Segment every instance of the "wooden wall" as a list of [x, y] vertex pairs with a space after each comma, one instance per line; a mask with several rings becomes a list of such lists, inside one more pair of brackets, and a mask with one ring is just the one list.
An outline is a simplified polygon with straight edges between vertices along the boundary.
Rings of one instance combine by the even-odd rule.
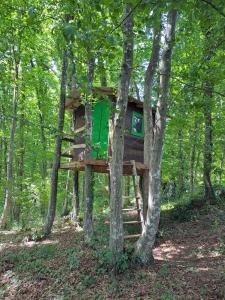
[[[144, 138], [136, 136], [131, 135], [132, 123], [132, 115], [133, 111], [143, 114], [143, 110], [140, 106], [133, 102], [129, 102], [128, 104], [126, 117], [125, 124], [124, 149], [124, 161], [128, 161], [133, 160], [143, 163], [144, 140]], [[75, 130], [85, 125], [85, 110], [83, 105], [79, 106], [74, 112], [75, 124]], [[75, 149], [73, 153], [73, 160], [84, 160], [84, 149]], [[85, 144], [84, 131], [82, 133], [78, 133], [75, 138], [76, 144]], [[109, 157], [111, 154], [111, 150], [109, 146]], [[115, 103], [115, 99], [112, 99], [112, 102]]]

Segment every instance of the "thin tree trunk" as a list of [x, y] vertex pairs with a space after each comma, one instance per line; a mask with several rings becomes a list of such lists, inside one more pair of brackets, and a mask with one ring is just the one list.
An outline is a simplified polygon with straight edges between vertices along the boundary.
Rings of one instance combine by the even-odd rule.
[[179, 163], [178, 176], [178, 196], [181, 196], [183, 194], [184, 190], [184, 165], [183, 148], [183, 130], [180, 128], [178, 131], [178, 159]]
[[[84, 229], [86, 240], [90, 239], [93, 233], [93, 215], [92, 217], [93, 211], [93, 171], [91, 165], [85, 165], [85, 174], [84, 207]], [[87, 75], [88, 85], [86, 101], [85, 106], [85, 118], [86, 138], [85, 159], [87, 160], [91, 159], [92, 147], [91, 148], [92, 138], [92, 105], [89, 98], [92, 92], [92, 86], [94, 74], [95, 60], [91, 58], [88, 65], [88, 70]]]
[[[24, 158], [25, 152], [24, 133], [24, 124], [25, 120], [24, 111], [24, 101], [25, 95], [23, 94], [21, 98], [21, 109], [22, 111], [20, 116], [19, 125], [19, 152], [18, 169], [17, 176], [18, 174], [18, 178], [19, 190], [21, 194], [23, 191], [23, 186], [24, 166]], [[21, 203], [20, 203], [17, 201], [15, 201], [13, 209], [13, 215], [15, 220], [18, 221], [19, 221], [21, 207]]]
[[213, 148], [212, 139], [212, 119], [211, 115], [212, 99], [213, 95], [212, 94], [213, 87], [208, 80], [206, 83], [205, 81], [204, 94], [204, 110], [205, 128], [205, 132], [204, 153], [204, 171], [203, 175], [204, 181], [204, 190], [205, 195], [204, 196], [207, 203], [213, 204], [216, 200], [214, 191], [212, 186], [211, 179], [211, 174], [212, 152], [212, 146]]
[[66, 89], [67, 72], [68, 56], [67, 49], [64, 47], [62, 55], [62, 65], [61, 78], [60, 101], [59, 105], [58, 124], [58, 128], [55, 146], [54, 159], [52, 168], [51, 179], [51, 189], [49, 206], [46, 221], [44, 225], [43, 230], [44, 235], [50, 235], [53, 224], [55, 216], [56, 208], [57, 193], [58, 183], [58, 171], [60, 164], [61, 148], [63, 132], [64, 122], [65, 107]]
[[223, 145], [222, 147], [222, 151], [220, 163], [219, 179], [219, 183], [221, 186], [222, 180], [223, 171], [224, 167], [225, 153], [225, 148]]
[[135, 80], [134, 83], [134, 84], [136, 96], [138, 101], [141, 101], [139, 89], [137, 84]]
[[44, 115], [41, 106], [41, 102], [39, 96], [40, 98], [39, 92], [37, 95], [37, 102], [39, 111], [40, 129], [40, 137], [42, 148], [43, 153], [42, 157], [41, 166], [41, 175], [43, 180], [45, 180], [47, 176], [47, 164], [46, 153], [47, 149], [46, 140], [44, 124]]
[[114, 117], [114, 123], [112, 141], [112, 157], [110, 161], [110, 208], [111, 212], [110, 225], [110, 248], [115, 259], [116, 259], [123, 250], [123, 233], [122, 210], [122, 185], [123, 165], [124, 143], [124, 134], [125, 118], [128, 100], [129, 87], [133, 60], [133, 23], [130, 4], [126, 4], [124, 10], [124, 16], [126, 19], [123, 25], [123, 59], [121, 68], [120, 83], [119, 82], [118, 96], [116, 106], [116, 111]]
[[70, 170], [68, 170], [67, 175], [65, 189], [65, 195], [63, 204], [62, 217], [67, 216], [69, 214], [68, 207], [69, 192], [70, 184]]
[[8, 226], [11, 220], [12, 208], [13, 204], [12, 200], [13, 182], [13, 161], [14, 153], [15, 135], [16, 129], [17, 113], [18, 93], [18, 89], [19, 67], [19, 63], [15, 61], [15, 73], [14, 78], [13, 99], [13, 104], [12, 102], [13, 107], [12, 120], [10, 134], [10, 138], [7, 156], [7, 165], [6, 184], [4, 206], [2, 214], [0, 221], [0, 226], [3, 230], [4, 229]]
[[191, 147], [190, 164], [190, 193], [193, 195], [195, 188], [195, 181], [194, 170], [196, 155], [196, 147], [197, 135], [197, 131], [198, 127], [197, 118], [195, 118], [195, 122], [193, 135], [193, 139]]
[[143, 264], [147, 264], [151, 262], [153, 258], [152, 251], [154, 245], [160, 218], [160, 184], [161, 180], [160, 176], [161, 170], [161, 163], [163, 146], [166, 123], [166, 118], [169, 95], [169, 85], [171, 66], [172, 47], [174, 42], [176, 17], [177, 13], [174, 9], [168, 13], [167, 22], [165, 29], [165, 39], [159, 69], [160, 67], [160, 77], [159, 96], [156, 114], [156, 117], [154, 129], [154, 138], [150, 159], [149, 180], [149, 186], [148, 207], [145, 225], [141, 236], [137, 242], [136, 247], [136, 252]]
[[[160, 44], [161, 30], [161, 26], [154, 30], [153, 42], [152, 51], [149, 63], [145, 74], [144, 91], [144, 102], [143, 106], [144, 112], [144, 130], [145, 134], [144, 143], [144, 164], [150, 167], [150, 156], [152, 151], [153, 137], [153, 130], [154, 124], [153, 124], [152, 101], [151, 96], [152, 94], [153, 82], [158, 62], [159, 58]], [[143, 196], [143, 209], [144, 221], [146, 218], [148, 205], [149, 183], [149, 172], [145, 172], [143, 178], [142, 186]]]
[[124, 178], [125, 180], [125, 184], [124, 182], [125, 187], [125, 191], [124, 196], [125, 200], [124, 201], [124, 207], [128, 206], [130, 203], [130, 176], [125, 176]]
[[73, 198], [72, 202], [73, 206], [71, 214], [71, 220], [74, 222], [72, 223], [77, 223], [78, 221], [80, 207], [79, 194], [79, 172], [77, 171], [74, 172], [73, 185]]
[[100, 80], [101, 86], [106, 87], [107, 85], [107, 76], [106, 72], [105, 65], [104, 61], [101, 59], [100, 60]]

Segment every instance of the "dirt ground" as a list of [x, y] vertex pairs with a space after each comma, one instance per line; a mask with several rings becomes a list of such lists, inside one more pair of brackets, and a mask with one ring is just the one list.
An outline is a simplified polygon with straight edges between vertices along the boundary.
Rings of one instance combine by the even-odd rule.
[[153, 266], [147, 267], [134, 266], [116, 277], [102, 269], [98, 261], [104, 243], [95, 242], [91, 246], [84, 243], [81, 229], [70, 226], [64, 226], [59, 230], [53, 233], [50, 239], [39, 242], [27, 241], [24, 234], [13, 232], [1, 232], [0, 249], [0, 299], [17, 299], [59, 299], [63, 300], [70, 299], [157, 299], [167, 300], [178, 299], [225, 299], [225, 210], [213, 207], [208, 214], [195, 216], [191, 221], [182, 223], [171, 223], [161, 229], [154, 251], [155, 262]]

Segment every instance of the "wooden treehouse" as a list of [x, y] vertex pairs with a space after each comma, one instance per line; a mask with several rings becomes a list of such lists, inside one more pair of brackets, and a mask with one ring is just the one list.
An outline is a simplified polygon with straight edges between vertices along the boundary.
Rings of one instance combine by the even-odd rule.
[[[70, 162], [65, 163], [61, 163], [60, 168], [80, 171], [84, 170], [85, 165], [88, 164], [92, 166], [94, 172], [103, 173], [109, 173], [109, 165], [108, 165], [111, 154], [110, 138], [112, 122], [116, 104], [116, 92], [113, 88], [107, 87], [101, 87], [97, 88], [93, 88], [93, 93], [95, 100], [93, 104], [92, 117], [92, 159], [87, 161], [85, 159], [85, 108], [83, 104], [79, 93], [75, 90], [72, 95], [66, 99], [66, 109], [71, 111], [73, 118], [73, 125], [74, 135], [64, 135], [63, 140], [69, 142], [71, 146], [62, 151], [62, 156], [70, 158]], [[132, 165], [131, 161], [135, 161], [135, 163], [137, 174], [141, 176], [146, 169], [147, 169], [143, 163], [144, 153], [144, 134], [143, 111], [143, 103], [131, 96], [129, 96], [125, 123], [124, 142], [124, 150], [123, 173], [125, 175], [133, 175]]]
[[[72, 95], [66, 99], [66, 109], [71, 111], [73, 120], [73, 135], [64, 135], [63, 140], [71, 144], [69, 147], [62, 151], [61, 156], [71, 158], [69, 162], [60, 164], [60, 168], [77, 171], [76, 173], [85, 169], [85, 165], [91, 165], [94, 172], [101, 173], [109, 173], [109, 162], [111, 154], [111, 143], [112, 127], [117, 97], [116, 92], [113, 88], [107, 87], [99, 87], [92, 90], [95, 101], [92, 106], [92, 138], [91, 147], [92, 151], [90, 160], [85, 160], [85, 108], [80, 95], [75, 89]], [[136, 201], [135, 207], [123, 208], [124, 218], [124, 224], [129, 225], [137, 224], [140, 233], [140, 226], [143, 226], [143, 209], [141, 193], [139, 186], [138, 175], [142, 176], [145, 171], [147, 171], [147, 167], [143, 164], [144, 158], [144, 131], [143, 108], [143, 103], [129, 95], [125, 122], [124, 143], [123, 176], [124, 175], [133, 177], [134, 189]], [[135, 220], [127, 220], [126, 213], [128, 213], [133, 210], [138, 218]], [[130, 234], [124, 236], [125, 239], [130, 238], [137, 238], [141, 234]], [[78, 181], [74, 185], [78, 187]]]

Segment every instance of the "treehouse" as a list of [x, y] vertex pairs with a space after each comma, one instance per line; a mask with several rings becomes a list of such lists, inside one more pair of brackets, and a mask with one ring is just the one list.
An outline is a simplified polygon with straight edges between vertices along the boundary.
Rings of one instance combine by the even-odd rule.
[[[62, 151], [62, 156], [70, 158], [70, 162], [60, 164], [61, 169], [70, 169], [80, 171], [84, 170], [86, 164], [92, 165], [93, 171], [103, 173], [109, 173], [109, 165], [108, 165], [111, 154], [111, 147], [112, 127], [114, 115], [116, 107], [116, 90], [109, 87], [99, 87], [97, 88], [93, 88], [92, 92], [94, 97], [92, 108], [92, 136], [91, 147], [92, 151], [90, 160], [85, 160], [85, 107], [82, 102], [82, 98], [78, 91], [74, 90], [71, 96], [66, 99], [66, 109], [72, 112], [73, 120], [73, 135], [64, 135], [63, 140], [72, 144], [71, 146]], [[145, 170], [147, 169], [143, 163], [144, 155], [144, 131], [143, 108], [143, 103], [131, 96], [129, 96], [125, 121], [124, 142], [124, 150], [123, 173], [125, 175], [132, 175], [132, 161], [135, 161], [136, 170], [138, 175], [142, 175]]]

